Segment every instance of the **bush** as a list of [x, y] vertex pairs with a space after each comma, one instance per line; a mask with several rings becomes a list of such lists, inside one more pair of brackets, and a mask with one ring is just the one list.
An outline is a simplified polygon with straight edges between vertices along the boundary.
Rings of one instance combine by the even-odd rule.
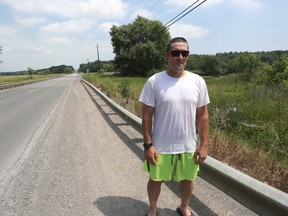
[[131, 94], [130, 89], [130, 82], [129, 80], [125, 80], [123, 81], [122, 81], [118, 88], [118, 90], [119, 90], [122, 97], [127, 99], [128, 98], [129, 98]]

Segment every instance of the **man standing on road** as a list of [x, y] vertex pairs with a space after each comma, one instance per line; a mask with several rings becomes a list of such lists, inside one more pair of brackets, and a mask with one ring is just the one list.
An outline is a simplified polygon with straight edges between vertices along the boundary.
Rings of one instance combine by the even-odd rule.
[[[147, 216], [157, 216], [157, 201], [160, 194], [162, 181], [171, 181], [172, 175], [174, 180], [179, 181], [179, 187], [181, 203], [176, 210], [179, 215], [189, 216], [192, 215], [189, 205], [193, 189], [193, 181], [196, 177], [199, 170], [199, 164], [203, 162], [207, 157], [209, 124], [208, 109], [209, 99], [207, 87], [203, 78], [193, 73], [186, 71], [185, 68], [189, 54], [189, 46], [187, 41], [181, 37], [171, 39], [167, 47], [166, 57], [168, 61], [168, 70], [157, 73], [150, 77], [145, 84], [139, 100], [143, 103], [143, 110], [142, 123], [144, 142], [144, 156], [145, 154], [144, 170], [150, 172], [150, 178], [147, 186], [150, 209]], [[198, 143], [198, 135], [200, 139], [199, 146]]]

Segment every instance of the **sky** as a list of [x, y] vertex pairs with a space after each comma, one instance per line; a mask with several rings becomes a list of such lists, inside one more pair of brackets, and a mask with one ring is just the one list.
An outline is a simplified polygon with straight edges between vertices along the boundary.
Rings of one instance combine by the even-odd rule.
[[[115, 58], [109, 32], [113, 25], [117, 26], [126, 25], [133, 22], [138, 15], [148, 19], [161, 21], [164, 25], [196, 1], [194, 0], [144, 0], [32, 0], [0, 0], [0, 45], [2, 49], [0, 56], [0, 72], [24, 71], [29, 67], [36, 70], [64, 64], [73, 66], [76, 71], [80, 64], [97, 60], [97, 45], [100, 60], [111, 60]], [[169, 27], [170, 37], [182, 36], [188, 40], [191, 54], [212, 54], [230, 52], [288, 50], [288, 30], [287, 26], [288, 14], [288, 0], [200, 0], [195, 4], [204, 3]]]

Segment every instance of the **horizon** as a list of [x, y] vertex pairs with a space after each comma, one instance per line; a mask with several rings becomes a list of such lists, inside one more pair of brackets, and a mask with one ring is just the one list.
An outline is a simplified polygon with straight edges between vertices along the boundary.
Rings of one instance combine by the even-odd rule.
[[[231, 53], [229, 52], [236, 53], [243, 53], [247, 52], [252, 53], [258, 53], [265, 52], [265, 53], [281, 51], [282, 52], [288, 51], [288, 49], [286, 50], [281, 50], [263, 51], [252, 51], [254, 52], [246, 51], [239, 51], [241, 52], [234, 51], [224, 52], [220, 52], [213, 54], [204, 54], [190, 53], [189, 56], [192, 55], [209, 55], [216, 56], [218, 54]], [[79, 67], [80, 69], [80, 64], [88, 64], [84, 62], [82, 63], [80, 63], [77, 69], [75, 68], [71, 65], [62, 64], [56, 65], [52, 65], [48, 67], [42, 68], [32, 68], [32, 69], [37, 71], [42, 70], [48, 69], [52, 67], [57, 67], [63, 65], [68, 67], [72, 66], [75, 71], [78, 71]], [[26, 70], [12, 71], [0, 71], [0, 73], [9, 73], [26, 72], [28, 68], [24, 69]], [[113, 61], [114, 59], [110, 60], [100, 60], [100, 62], [104, 62]], [[98, 61], [99, 60], [95, 60], [94, 62]], [[91, 62], [93, 61], [89, 62], [91, 63]]]
[[[59, 1], [55, 0], [1, 0], [0, 5], [0, 38], [2, 49], [1, 59], [4, 63], [0, 63], [0, 72], [11, 71], [22, 71], [29, 67], [34, 68], [48, 68], [52, 65], [68, 65], [78, 69], [80, 64], [97, 60], [96, 46], [99, 46], [100, 61], [106, 61], [113, 60], [115, 55], [111, 44], [110, 29], [113, 25], [120, 26], [132, 23], [138, 15], [142, 16], [150, 20], [157, 20], [166, 23], [190, 5], [192, 1], [184, 0], [179, 2], [170, 0], [158, 1], [145, 1], [117, 0], [98, 1], [76, 0], [72, 1], [66, 0]], [[240, 52], [267, 52], [288, 49], [288, 31], [286, 27], [288, 1], [282, 0], [275, 1], [269, 0], [202, 0], [203, 4], [169, 27], [171, 37], [183, 36], [187, 39], [192, 53], [199, 54], [215, 55], [219, 53]]]

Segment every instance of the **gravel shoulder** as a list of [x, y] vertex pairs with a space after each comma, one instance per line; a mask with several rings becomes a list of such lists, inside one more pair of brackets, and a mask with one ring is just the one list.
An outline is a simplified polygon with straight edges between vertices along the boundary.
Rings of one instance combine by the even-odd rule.
[[[146, 184], [149, 176], [141, 170], [143, 161], [142, 136], [120, 118], [91, 90], [84, 84], [80, 83], [80, 79], [76, 79], [68, 91], [49, 126], [39, 142], [30, 152], [30, 154], [22, 164], [18, 171], [9, 177], [5, 185], [0, 185], [0, 215], [27, 215], [31, 216], [46, 215], [81, 215], [85, 216], [100, 215], [110, 216], [115, 215], [123, 216], [130, 215], [145, 215], [149, 209], [146, 188]], [[195, 190], [190, 207], [199, 215], [256, 215], [200, 178], [196, 180]], [[177, 215], [175, 210], [179, 203], [177, 183], [173, 182], [163, 185], [161, 195], [159, 199], [159, 215]]]

